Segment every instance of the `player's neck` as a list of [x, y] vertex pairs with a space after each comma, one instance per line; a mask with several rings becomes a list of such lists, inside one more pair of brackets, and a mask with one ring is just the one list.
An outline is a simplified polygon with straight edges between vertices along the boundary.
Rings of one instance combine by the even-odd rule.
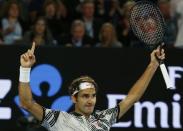
[[91, 114], [86, 114], [80, 111], [75, 109], [75, 111], [74, 112], [80, 115], [85, 116], [86, 120], [87, 119], [89, 118]]

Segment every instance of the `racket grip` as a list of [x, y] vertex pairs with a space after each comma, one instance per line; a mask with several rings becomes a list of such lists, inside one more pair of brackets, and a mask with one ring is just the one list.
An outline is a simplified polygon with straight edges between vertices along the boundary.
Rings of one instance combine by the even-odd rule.
[[173, 89], [173, 85], [168, 74], [167, 69], [164, 63], [162, 63], [161, 62], [160, 67], [163, 77], [164, 78], [167, 89]]

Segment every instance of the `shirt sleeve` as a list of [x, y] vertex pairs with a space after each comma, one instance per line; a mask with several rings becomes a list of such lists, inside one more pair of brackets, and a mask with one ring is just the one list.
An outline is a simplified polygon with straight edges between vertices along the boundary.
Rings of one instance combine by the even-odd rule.
[[96, 113], [98, 118], [96, 119], [103, 121], [106, 125], [110, 127], [115, 123], [118, 121], [119, 109], [119, 105], [113, 108], [107, 109]]
[[50, 110], [52, 109], [47, 109], [43, 107], [43, 117], [41, 123], [42, 126], [48, 129], [51, 129], [55, 124], [56, 123], [60, 113], [60, 111]]

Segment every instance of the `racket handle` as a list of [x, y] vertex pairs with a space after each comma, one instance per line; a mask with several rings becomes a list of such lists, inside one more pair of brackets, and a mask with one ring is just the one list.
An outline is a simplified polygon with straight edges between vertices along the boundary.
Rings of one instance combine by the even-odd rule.
[[173, 85], [168, 74], [166, 67], [164, 63], [162, 63], [161, 62], [160, 67], [163, 77], [164, 78], [167, 89], [173, 89]]

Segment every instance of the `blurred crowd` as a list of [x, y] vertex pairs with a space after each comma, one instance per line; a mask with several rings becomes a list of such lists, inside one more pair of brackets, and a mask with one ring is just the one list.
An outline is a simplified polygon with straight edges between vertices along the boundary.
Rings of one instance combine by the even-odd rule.
[[[50, 46], [77, 47], [112, 47], [116, 48], [133, 47], [139, 47], [143, 46], [141, 42], [136, 38], [131, 29], [129, 23], [128, 18], [131, 7], [136, 3], [132, 0], [0, 0], [0, 45], [29, 45], [35, 40], [36, 45], [43, 46], [49, 45]], [[164, 41], [168, 47], [176, 47], [183, 48], [183, 0], [158, 0], [157, 2], [160, 9], [165, 19], [166, 24], [166, 28]]]

